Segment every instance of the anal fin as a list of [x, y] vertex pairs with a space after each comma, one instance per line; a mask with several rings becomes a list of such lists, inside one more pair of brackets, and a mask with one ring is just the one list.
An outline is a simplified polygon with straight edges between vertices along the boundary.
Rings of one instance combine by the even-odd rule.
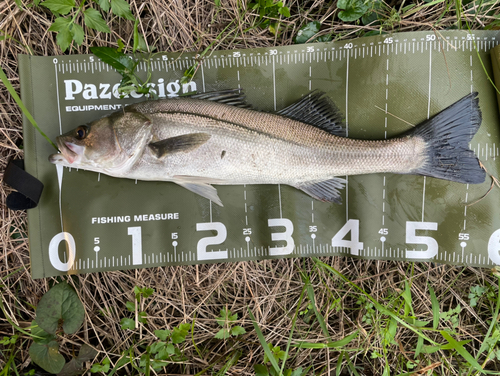
[[334, 178], [328, 180], [322, 181], [314, 181], [299, 183], [296, 187], [315, 199], [325, 202], [331, 202], [339, 204], [343, 203], [342, 202], [341, 195], [339, 190], [343, 189], [346, 182], [343, 178], [334, 177]]
[[223, 207], [222, 201], [220, 199], [217, 193], [217, 189], [211, 185], [206, 183], [195, 182], [183, 181], [173, 181], [177, 184], [190, 191], [210, 200], [216, 204]]

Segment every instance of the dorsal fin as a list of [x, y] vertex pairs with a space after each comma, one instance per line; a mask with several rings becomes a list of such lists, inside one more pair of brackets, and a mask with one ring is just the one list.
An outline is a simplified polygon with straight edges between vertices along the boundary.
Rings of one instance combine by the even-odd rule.
[[277, 114], [317, 127], [335, 135], [345, 137], [346, 135], [345, 129], [343, 125], [341, 112], [327, 95], [323, 92], [315, 90], [291, 105], [277, 112]]
[[246, 103], [246, 97], [244, 94], [242, 89], [229, 89], [218, 91], [208, 92], [189, 95], [188, 94], [189, 98], [196, 99], [208, 100], [233, 106], [243, 108], [251, 108], [251, 106]]

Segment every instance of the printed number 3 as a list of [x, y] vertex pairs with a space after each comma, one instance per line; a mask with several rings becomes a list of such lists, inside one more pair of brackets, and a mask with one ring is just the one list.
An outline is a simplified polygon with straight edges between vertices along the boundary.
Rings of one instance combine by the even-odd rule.
[[272, 241], [285, 241], [286, 245], [283, 247], [270, 247], [269, 252], [270, 256], [286, 255], [292, 253], [295, 247], [294, 238], [293, 240], [292, 236], [294, 229], [293, 223], [289, 219], [283, 218], [275, 218], [271, 219], [268, 219], [268, 227], [276, 227], [280, 226], [285, 228], [284, 232], [271, 233], [271, 237]]

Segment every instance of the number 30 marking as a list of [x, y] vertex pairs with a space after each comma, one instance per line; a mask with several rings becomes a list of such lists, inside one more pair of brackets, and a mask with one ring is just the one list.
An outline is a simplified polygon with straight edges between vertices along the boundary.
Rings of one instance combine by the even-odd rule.
[[294, 239], [292, 237], [293, 232], [294, 228], [293, 223], [289, 219], [283, 218], [276, 218], [272, 219], [268, 219], [268, 227], [276, 227], [280, 226], [285, 228], [285, 232], [272, 233], [271, 236], [272, 241], [286, 241], [286, 246], [282, 247], [270, 247], [269, 252], [270, 256], [287, 255], [292, 253], [295, 247]]

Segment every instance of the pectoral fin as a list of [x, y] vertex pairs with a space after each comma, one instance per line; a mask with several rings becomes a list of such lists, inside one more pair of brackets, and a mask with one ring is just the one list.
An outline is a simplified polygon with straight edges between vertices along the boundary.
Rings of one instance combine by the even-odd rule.
[[218, 196], [216, 188], [209, 184], [196, 182], [173, 181], [177, 184], [201, 196], [210, 200], [216, 204], [222, 207], [223, 206], [222, 202]]
[[342, 202], [341, 195], [339, 190], [344, 188], [345, 179], [335, 177], [329, 180], [323, 181], [316, 181], [300, 183], [296, 187], [312, 197], [321, 201], [328, 202], [333, 202], [339, 204]]
[[211, 135], [207, 133], [191, 133], [187, 134], [178, 136], [165, 139], [152, 143], [148, 144], [149, 148], [153, 151], [157, 158], [161, 158], [168, 154], [171, 154], [179, 152], [188, 152], [194, 150], [202, 145], [208, 141], [211, 137]]

